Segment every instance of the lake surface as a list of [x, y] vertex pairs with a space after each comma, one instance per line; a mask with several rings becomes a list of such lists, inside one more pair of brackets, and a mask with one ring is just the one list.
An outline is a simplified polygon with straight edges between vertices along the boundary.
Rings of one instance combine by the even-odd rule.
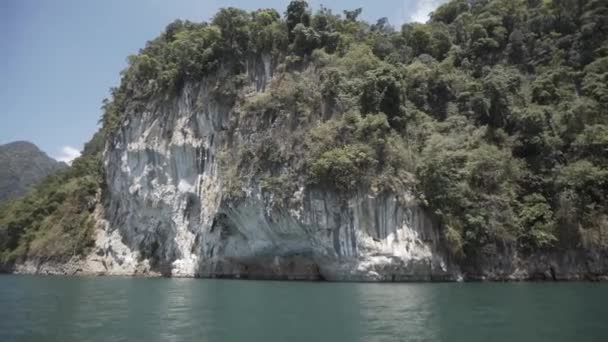
[[159, 279], [96, 277], [56, 277], [0, 275], [0, 341], [289, 341], [520, 341], [608, 341], [608, 283], [479, 283], [383, 284], [276, 282], [190, 279]]

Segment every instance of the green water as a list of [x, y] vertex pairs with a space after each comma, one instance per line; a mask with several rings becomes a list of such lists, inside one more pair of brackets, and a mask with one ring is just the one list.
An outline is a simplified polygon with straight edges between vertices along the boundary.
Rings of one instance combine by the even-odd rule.
[[162, 279], [14, 276], [0, 276], [0, 341], [321, 341], [596, 341], [608, 341], [608, 284], [594, 283], [505, 283], [368, 284], [235, 281], [184, 279]]

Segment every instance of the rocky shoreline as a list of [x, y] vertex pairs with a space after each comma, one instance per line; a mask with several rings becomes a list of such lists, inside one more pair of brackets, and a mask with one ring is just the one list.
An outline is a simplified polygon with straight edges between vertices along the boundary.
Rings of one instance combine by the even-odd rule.
[[[493, 269], [482, 272], [456, 273], [437, 275], [426, 273], [362, 273], [348, 272], [352, 266], [346, 264], [321, 267], [305, 258], [299, 258], [266, 260], [266, 263], [249, 264], [249, 268], [244, 268], [243, 264], [226, 264], [212, 272], [189, 274], [167, 274], [151, 267], [147, 261], [126, 265], [100, 258], [95, 253], [83, 259], [76, 257], [65, 263], [27, 261], [10, 267], [0, 268], [0, 273], [6, 273], [22, 275], [92, 276], [160, 277], [257, 280], [359, 282], [472, 282], [518, 282], [555, 281], [559, 282], [578, 281], [608, 281], [608, 273], [605, 268], [605, 253], [601, 258], [585, 264], [586, 270], [563, 262], [575, 260], [583, 252], [562, 254], [560, 263], [554, 256], [544, 255], [531, 257], [525, 264], [518, 260], [518, 266], [510, 265], [508, 269]], [[344, 272], [340, 273], [333, 267], [341, 267]]]

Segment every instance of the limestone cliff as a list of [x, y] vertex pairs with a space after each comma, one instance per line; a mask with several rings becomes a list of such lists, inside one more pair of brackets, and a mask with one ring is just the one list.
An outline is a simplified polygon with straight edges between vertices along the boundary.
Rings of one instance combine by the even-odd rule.
[[[236, 153], [239, 143], [248, 140], [238, 132], [252, 127], [229, 127], [233, 115], [240, 115], [213, 95], [213, 90], [222, 79], [208, 76], [202, 83], [186, 85], [179, 95], [167, 103], [151, 104], [143, 112], [131, 114], [105, 149], [104, 160], [108, 189], [107, 218], [112, 230], [117, 230], [129, 247], [151, 262], [154, 268], [166, 275], [278, 279], [377, 280], [410, 280], [455, 279], [459, 276], [458, 268], [451, 264], [442, 247], [442, 240], [435, 222], [406, 189], [400, 193], [375, 193], [365, 189], [349, 195], [316, 186], [297, 184], [288, 207], [275, 207], [256, 179], [243, 185], [244, 197], [235, 201], [226, 190], [227, 179], [220, 162], [220, 153]], [[268, 61], [251, 68], [250, 84], [242, 91], [250, 97], [271, 87], [273, 69]], [[262, 122], [245, 122], [265, 134], [287, 129], [278, 124], [267, 129]], [[103, 253], [112, 253], [110, 245]]]

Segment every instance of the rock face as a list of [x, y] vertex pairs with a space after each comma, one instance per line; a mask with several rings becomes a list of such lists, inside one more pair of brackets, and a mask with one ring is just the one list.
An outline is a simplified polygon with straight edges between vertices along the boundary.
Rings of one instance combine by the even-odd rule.
[[0, 146], [0, 203], [24, 194], [31, 186], [39, 182], [51, 174], [66, 166], [64, 163], [58, 162], [48, 156], [32, 143], [24, 141], [17, 141]]
[[[460, 272], [443, 251], [441, 235], [433, 219], [405, 189], [402, 193], [375, 193], [363, 190], [347, 196], [328, 189], [300, 185], [293, 195], [290, 208], [277, 208], [261, 190], [259, 182], [254, 181], [243, 186], [244, 198], [235, 201], [227, 194], [225, 176], [220, 164], [220, 151], [232, 151], [226, 148], [228, 142], [241, 139], [239, 132], [226, 129], [233, 113], [231, 107], [212, 93], [221, 78], [210, 78], [200, 83], [186, 85], [177, 98], [162, 104], [151, 104], [143, 111], [129, 117], [107, 148], [105, 155], [108, 194], [106, 214], [111, 227], [119, 232], [124, 242], [154, 269], [165, 275], [270, 279], [311, 279], [374, 281], [394, 281], [444, 279], [458, 279]], [[263, 60], [251, 67], [249, 92], [263, 92], [271, 78], [270, 61]]]

